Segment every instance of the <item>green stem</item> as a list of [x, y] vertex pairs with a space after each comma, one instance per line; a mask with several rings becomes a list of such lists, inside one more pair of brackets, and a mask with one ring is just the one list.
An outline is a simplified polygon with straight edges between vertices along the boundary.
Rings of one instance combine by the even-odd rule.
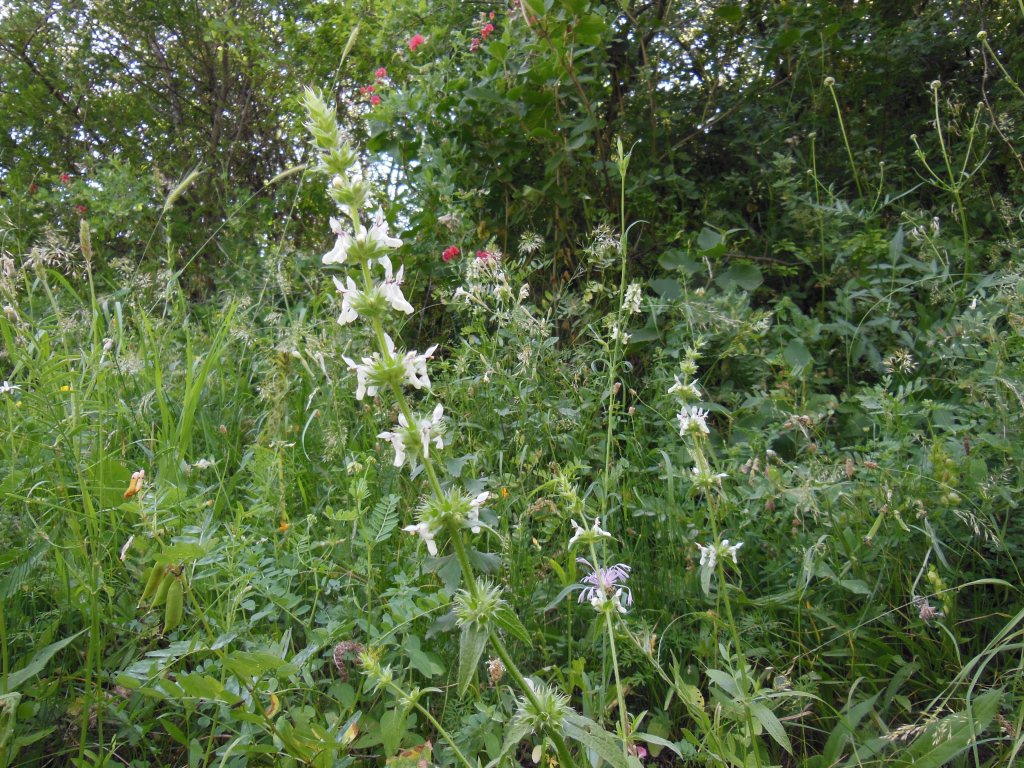
[[[466, 768], [478, 768], [470, 762], [459, 748], [452, 737], [436, 718], [424, 707], [417, 701], [412, 703], [413, 707], [423, 715], [428, 720], [438, 733], [448, 744], [458, 758]], [[406, 697], [405, 693], [393, 682], [389, 682], [388, 687], [400, 700]]]
[[841, 108], [833, 84], [827, 85], [832, 96], [836, 110], [839, 125], [851, 168], [852, 173], [859, 198], [864, 196], [852, 151], [842, 116]]

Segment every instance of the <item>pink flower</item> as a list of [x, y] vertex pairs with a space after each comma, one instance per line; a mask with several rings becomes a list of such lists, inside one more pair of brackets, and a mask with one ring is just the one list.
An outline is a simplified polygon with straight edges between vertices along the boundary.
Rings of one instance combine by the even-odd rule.
[[71, 178], [68, 173], [62, 173], [60, 176], [60, 183], [66, 185], [70, 182]]
[[385, 79], [387, 76], [387, 70], [383, 67], [379, 67], [374, 73], [375, 79], [379, 81]]
[[482, 261], [486, 261], [490, 258], [491, 254], [485, 250], [478, 250], [476, 253], [476, 257]]
[[449, 262], [460, 254], [460, 249], [456, 246], [453, 245], [445, 249], [442, 254], [442, 257], [445, 262]]
[[421, 34], [417, 33], [408, 41], [408, 47], [411, 52], [415, 52], [417, 48], [426, 42], [426, 40]]
[[381, 99], [379, 95], [373, 94], [370, 98], [370, 103], [375, 106], [381, 104]]
[[489, 19], [493, 21], [494, 20], [496, 15], [494, 11], [491, 11], [489, 14]]
[[363, 86], [359, 88], [359, 92], [361, 95], [365, 95], [369, 93], [374, 93], [374, 87], [372, 84], [367, 86]]
[[494, 32], [495, 28], [493, 24], [488, 23], [482, 28], [481, 32], [482, 38], [486, 41], [490, 34]]
[[87, 211], [88, 210], [86, 206], [81, 204], [79, 204], [75, 206], [75, 210], [80, 214], [84, 215]]
[[471, 52], [475, 52], [480, 46], [481, 42], [480, 38], [474, 37], [471, 42], [470, 48]]

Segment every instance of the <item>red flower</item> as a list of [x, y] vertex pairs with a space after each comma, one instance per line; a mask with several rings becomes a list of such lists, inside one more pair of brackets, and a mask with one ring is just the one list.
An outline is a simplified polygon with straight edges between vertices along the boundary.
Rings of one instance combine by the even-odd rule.
[[408, 41], [408, 46], [410, 51], [413, 52], [420, 46], [426, 42], [426, 40], [421, 34], [417, 33]]
[[370, 98], [370, 103], [375, 106], [380, 104], [382, 100], [379, 95], [373, 94]]
[[34, 194], [38, 191], [38, 187], [36, 183], [33, 182], [29, 184], [28, 191], [29, 195]]
[[486, 261], [492, 256], [489, 252], [485, 250], [478, 250], [476, 253], [476, 257], [482, 261]]
[[456, 246], [453, 245], [445, 249], [442, 254], [442, 257], [445, 262], [449, 262], [460, 254], [460, 249]]
[[490, 34], [494, 32], [495, 28], [493, 24], [488, 23], [482, 28], [481, 32], [482, 38], [486, 41]]
[[87, 206], [80, 204], [79, 204], [75, 206], [75, 210], [80, 214], [84, 215], [87, 211]]
[[385, 79], [387, 76], [387, 70], [383, 67], [379, 67], [374, 73], [375, 79], [379, 81]]
[[475, 52], [479, 48], [481, 41], [479, 37], [474, 37], [471, 42], [470, 48], [471, 52]]
[[68, 173], [62, 173], [60, 176], [60, 183], [66, 185], [70, 182], [71, 178]]
[[360, 95], [365, 95], [369, 93], [374, 93], [374, 85], [369, 85], [367, 86], [363, 86], [359, 88]]

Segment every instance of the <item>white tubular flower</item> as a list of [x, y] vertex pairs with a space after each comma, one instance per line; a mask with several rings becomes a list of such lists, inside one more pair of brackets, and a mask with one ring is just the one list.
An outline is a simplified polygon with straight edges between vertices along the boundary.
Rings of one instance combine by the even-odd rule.
[[470, 524], [470, 529], [472, 533], [479, 533], [481, 529], [479, 522], [479, 516], [481, 508], [490, 496], [490, 492], [484, 491], [469, 502], [469, 510], [467, 514], [467, 520]]
[[429, 553], [431, 557], [436, 557], [438, 553], [437, 545], [435, 539], [436, 533], [425, 521], [417, 524], [406, 526], [402, 530], [406, 532], [420, 536], [420, 537], [426, 545]]
[[604, 537], [611, 538], [611, 534], [600, 527], [600, 517], [595, 517], [593, 527], [588, 529], [581, 526], [574, 520], [570, 521], [574, 531], [574, 535], [570, 538], [568, 546], [571, 549], [577, 542], [582, 540], [582, 544], [596, 543], [599, 539]]
[[715, 545], [704, 546], [698, 543], [696, 545], [700, 551], [700, 558], [699, 565], [710, 569], [714, 568], [717, 562], [718, 551]]
[[341, 356], [348, 368], [356, 373], [357, 379], [357, 384], [356, 399], [361, 400], [368, 394], [372, 397], [376, 396], [379, 385], [370, 382], [370, 374], [380, 361], [380, 357], [379, 353], [375, 353], [370, 357], [363, 357], [361, 363], [357, 363], [349, 357]]
[[337, 236], [336, 242], [333, 248], [322, 257], [322, 263], [325, 265], [338, 264], [343, 264], [346, 260], [349, 251], [356, 241], [352, 235], [345, 231], [341, 220], [331, 217], [330, 224], [332, 230]]
[[[429, 388], [430, 384], [426, 363], [432, 356], [438, 345], [433, 345], [424, 353], [420, 354], [413, 351], [406, 352], [402, 361], [405, 374], [405, 382], [416, 389]], [[385, 337], [389, 343], [389, 351], [394, 352], [394, 346], [389, 337], [385, 333]]]
[[422, 451], [424, 457], [429, 457], [429, 453], [431, 442], [438, 449], [444, 448], [443, 437], [443, 431], [441, 428], [441, 423], [443, 416], [443, 406], [439, 403], [435, 408], [430, 418], [421, 418], [418, 424], [418, 428]]
[[623, 304], [623, 308], [631, 314], [639, 313], [641, 309], [642, 295], [642, 290], [639, 283], [631, 283], [628, 287], [626, 291]]
[[678, 375], [674, 375], [675, 382], [668, 390], [668, 394], [677, 394], [684, 401], [692, 399], [696, 400], [700, 400], [702, 396], [700, 390], [695, 381], [684, 384], [680, 379]]
[[12, 384], [5, 379], [0, 387], [0, 394], [6, 395], [14, 393], [20, 390], [22, 388], [18, 385]]
[[402, 246], [402, 240], [397, 238], [390, 237], [388, 233], [388, 226], [382, 208], [378, 208], [375, 217], [374, 223], [369, 230], [366, 237], [366, 242], [384, 248], [394, 249]]
[[337, 277], [333, 278], [334, 285], [342, 296], [342, 311], [338, 318], [338, 324], [345, 325], [354, 321], [358, 318], [358, 314], [353, 305], [363, 295], [351, 277], [347, 275], [345, 284], [341, 282]]
[[[408, 314], [414, 313], [414, 308], [405, 298], [400, 287], [404, 277], [404, 266], [400, 267], [397, 273], [393, 274], [392, 263], [388, 257], [384, 256], [379, 261], [384, 270], [385, 276], [383, 283], [378, 288], [381, 294], [393, 309]], [[398, 244], [402, 242], [397, 239]]]
[[406, 449], [405, 436], [408, 431], [408, 422], [404, 414], [400, 414], [398, 418], [398, 424], [393, 431], [387, 431], [379, 433], [376, 437], [389, 441], [394, 449], [395, 453], [393, 464], [396, 467], [400, 467], [406, 462]]
[[687, 434], [700, 435], [706, 436], [710, 434], [706, 419], [708, 412], [700, 408], [692, 408], [688, 406], [684, 406], [676, 416], [680, 426], [680, 436], [684, 438]]
[[721, 544], [722, 554], [730, 556], [735, 564], [738, 564], [737, 553], [739, 549], [743, 546], [743, 542], [739, 542], [733, 545], [729, 545], [729, 540], [725, 539]]

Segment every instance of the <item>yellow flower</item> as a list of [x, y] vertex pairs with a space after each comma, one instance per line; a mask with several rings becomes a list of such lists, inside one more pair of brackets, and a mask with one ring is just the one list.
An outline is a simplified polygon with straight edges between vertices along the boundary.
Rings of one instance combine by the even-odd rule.
[[72, 387], [69, 385], [64, 385], [60, 387], [60, 391], [63, 392], [69, 392], [73, 391]]

